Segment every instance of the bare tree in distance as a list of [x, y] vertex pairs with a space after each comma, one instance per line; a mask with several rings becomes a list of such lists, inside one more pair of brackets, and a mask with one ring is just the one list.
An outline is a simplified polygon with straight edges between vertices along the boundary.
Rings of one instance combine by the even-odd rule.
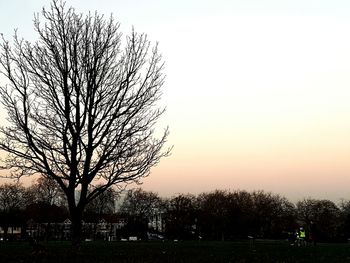
[[29, 198], [28, 203], [46, 203], [52, 205], [65, 206], [67, 205], [66, 198], [60, 187], [56, 181], [51, 179], [52, 178], [44, 177], [43, 176], [38, 178], [35, 182], [33, 182], [31, 186], [27, 188], [26, 193], [28, 200]]
[[87, 205], [86, 209], [90, 212], [98, 214], [99, 216], [103, 214], [110, 214], [115, 213], [116, 201], [119, 197], [120, 192], [118, 192], [113, 188], [108, 188], [108, 189], [94, 199]]
[[162, 201], [158, 194], [150, 191], [145, 191], [139, 188], [127, 191], [126, 195], [122, 203], [120, 208], [120, 212], [133, 216], [136, 216], [144, 219], [149, 217], [153, 215], [157, 211], [161, 210], [162, 206], [163, 206]]
[[33, 43], [21, 39], [15, 34], [13, 44], [3, 38], [0, 47], [0, 57], [1, 73], [8, 79], [7, 83], [0, 86], [1, 102], [7, 111], [9, 126], [1, 128], [0, 148], [8, 153], [3, 165], [3, 169], [11, 169], [11, 178], [19, 178], [25, 175], [39, 174], [57, 182], [66, 195], [72, 223], [72, 244], [79, 247], [81, 235], [81, 222], [83, 211], [87, 204], [111, 187], [138, 181], [149, 174], [149, 169], [170, 153], [170, 149], [162, 151], [168, 135], [167, 127], [159, 140], [154, 135], [154, 125], [165, 110], [157, 105], [161, 95], [161, 88], [164, 81], [163, 62], [156, 45], [152, 48], [146, 34], [138, 34], [133, 30], [124, 43], [119, 29], [119, 23], [97, 14], [85, 16], [76, 12], [72, 7], [68, 8], [61, 1], [53, 0], [49, 9], [42, 9], [43, 24], [36, 14], [34, 18], [34, 27], [39, 39]]
[[123, 215], [127, 217], [127, 223], [125, 227], [125, 230], [133, 235], [137, 236], [142, 239], [148, 239], [148, 233], [153, 228], [148, 224], [155, 219], [155, 224], [153, 230], [158, 231], [161, 223], [159, 215], [165, 212], [165, 205], [164, 200], [161, 199], [157, 193], [150, 191], [146, 191], [140, 188], [128, 190], [124, 197], [119, 210]]
[[1, 211], [8, 212], [12, 210], [19, 210], [19, 209], [24, 207], [25, 193], [25, 188], [20, 184], [19, 183], [11, 184], [5, 183], [7, 184], [0, 185], [0, 207]]
[[15, 183], [11, 184], [5, 183], [7, 184], [0, 185], [0, 225], [3, 231], [4, 240], [7, 240], [7, 236], [8, 228], [12, 224], [16, 224], [21, 217], [18, 213], [25, 205], [25, 188], [19, 183]]

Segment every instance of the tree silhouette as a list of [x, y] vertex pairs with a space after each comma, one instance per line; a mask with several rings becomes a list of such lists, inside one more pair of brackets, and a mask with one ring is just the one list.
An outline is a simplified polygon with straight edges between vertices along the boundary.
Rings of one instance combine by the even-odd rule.
[[126, 230], [135, 235], [142, 238], [142, 239], [146, 239], [147, 237], [148, 224], [151, 217], [156, 215], [162, 212], [163, 204], [161, 199], [158, 194], [150, 191], [145, 191], [140, 188], [136, 188], [138, 189], [129, 190], [126, 195], [120, 207], [119, 211], [123, 214], [127, 216], [128, 220]]
[[158, 194], [150, 191], [145, 191], [140, 188], [136, 188], [138, 189], [133, 189], [128, 191], [121, 205], [120, 210], [121, 212], [131, 216], [140, 217], [138, 218], [146, 219], [153, 215], [155, 210], [159, 210], [162, 205], [161, 199]]
[[145, 34], [138, 34], [133, 30], [123, 43], [118, 23], [112, 17], [108, 20], [96, 13], [85, 16], [75, 12], [74, 8], [67, 8], [64, 3], [54, 0], [48, 10], [43, 7], [42, 16], [45, 23], [41, 23], [39, 15], [34, 17], [34, 26], [39, 38], [34, 44], [21, 39], [15, 34], [13, 44], [3, 38], [0, 57], [1, 71], [7, 78], [7, 82], [0, 87], [2, 102], [8, 114], [9, 126], [1, 128], [2, 136], [0, 143], [0, 148], [8, 153], [2, 168], [11, 169], [11, 177], [19, 177], [26, 175], [39, 174], [57, 182], [67, 197], [72, 224], [73, 245], [80, 245], [82, 215], [86, 205], [111, 186], [136, 181], [149, 174], [150, 168], [158, 163], [161, 157], [168, 155], [170, 150], [161, 151], [168, 134], [167, 128], [158, 140], [154, 135], [154, 125], [165, 110], [156, 105], [160, 98], [164, 78], [163, 71], [163, 62], [156, 46], [152, 47]]
[[0, 225], [4, 232], [4, 240], [8, 239], [7, 238], [8, 227], [13, 226], [11, 225], [17, 226], [21, 224], [22, 216], [20, 212], [23, 208], [25, 204], [25, 188], [21, 184], [15, 183], [17, 184], [6, 184], [0, 185]]
[[46, 203], [51, 205], [66, 206], [67, 206], [67, 204], [65, 196], [57, 182], [47, 177], [40, 177], [34, 182], [33, 182], [31, 186], [26, 189], [26, 192], [27, 204], [34, 203]]
[[[186, 194], [180, 194], [171, 198], [167, 202], [167, 206], [165, 216], [165, 232], [168, 237], [176, 239], [198, 239], [198, 232], [197, 225], [198, 214], [197, 199], [194, 195]], [[208, 214], [204, 216], [209, 216]]]
[[96, 215], [100, 216], [104, 214], [111, 214], [115, 212], [115, 204], [116, 200], [119, 198], [119, 195], [114, 188], [108, 188], [108, 189], [94, 199], [87, 205], [86, 210], [90, 213], [96, 214]]
[[300, 201], [296, 203], [298, 214], [298, 219], [302, 222], [308, 231], [313, 223], [313, 228], [315, 228], [317, 233], [313, 233], [314, 235], [316, 234], [317, 238], [321, 240], [326, 241], [334, 240], [337, 233], [337, 229], [341, 218], [341, 211], [332, 201], [328, 200], [320, 200], [308, 198]]

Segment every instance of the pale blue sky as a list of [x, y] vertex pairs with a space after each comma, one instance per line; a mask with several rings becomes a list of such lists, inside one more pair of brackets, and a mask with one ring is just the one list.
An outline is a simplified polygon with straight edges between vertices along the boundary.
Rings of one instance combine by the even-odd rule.
[[[162, 161], [145, 181], [143, 188], [167, 195], [182, 192], [196, 193], [216, 189], [262, 189], [282, 194], [293, 200], [307, 196], [337, 200], [350, 197], [350, 5], [350, 1], [256, 1], [243, 0], [189, 1], [159, 1], [66, 0], [67, 4], [82, 12], [95, 11], [108, 15], [112, 12], [114, 16], [122, 25], [122, 30], [126, 35], [134, 24], [136, 31], [148, 33], [151, 42], [159, 41], [161, 51], [166, 62], [166, 80], [162, 102], [168, 109], [159, 127], [170, 126], [171, 134], [168, 141], [175, 146], [172, 156]], [[0, 1], [0, 31], [7, 37], [11, 36], [14, 28], [18, 28], [20, 35], [28, 39], [34, 39], [32, 21], [34, 12], [39, 12], [44, 4], [48, 5], [50, 1]]]

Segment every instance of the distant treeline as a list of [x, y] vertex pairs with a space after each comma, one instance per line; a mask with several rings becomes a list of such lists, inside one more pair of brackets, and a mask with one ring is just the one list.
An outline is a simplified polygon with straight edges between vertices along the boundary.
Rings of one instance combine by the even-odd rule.
[[[343, 201], [337, 204], [329, 200], [305, 199], [294, 204], [284, 197], [280, 195], [262, 191], [249, 192], [240, 190], [234, 191], [227, 191], [217, 190], [196, 195], [186, 194], [179, 194], [170, 198], [162, 198], [156, 193], [137, 188], [121, 195], [112, 189], [107, 191], [88, 205], [84, 215], [84, 222], [96, 223], [103, 219], [107, 221], [113, 218], [123, 219], [124, 224], [122, 229], [116, 235], [121, 238], [129, 236], [137, 236], [143, 239], [150, 238], [150, 233], [154, 236], [163, 236], [167, 239], [190, 240], [200, 239], [207, 240], [232, 240], [250, 237], [281, 239], [291, 235], [300, 227], [304, 227], [308, 236], [311, 230], [313, 237], [320, 241], [346, 241], [350, 236], [350, 201]], [[0, 186], [0, 226], [4, 233], [9, 227], [16, 226], [25, 227], [29, 220], [41, 223], [63, 222], [69, 215], [64, 196], [56, 185], [49, 180], [41, 179], [28, 188], [18, 184], [5, 184]], [[116, 203], [120, 204], [116, 210]], [[25, 230], [23, 234], [25, 239]]]

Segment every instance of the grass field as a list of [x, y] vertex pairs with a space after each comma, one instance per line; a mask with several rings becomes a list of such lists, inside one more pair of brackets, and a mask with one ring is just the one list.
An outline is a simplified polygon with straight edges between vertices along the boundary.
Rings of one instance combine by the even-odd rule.
[[318, 244], [317, 246], [299, 247], [290, 246], [287, 242], [277, 241], [257, 241], [254, 246], [245, 241], [239, 242], [174, 242], [168, 241], [164, 242], [84, 242], [80, 252], [74, 255], [69, 252], [70, 245], [69, 242], [50, 242], [45, 245], [46, 252], [35, 254], [29, 244], [24, 242], [16, 242], [0, 243], [0, 263], [13, 262], [19, 263], [22, 262], [72, 262], [76, 263], [85, 262], [89, 263], [96, 262], [124, 262], [133, 263], [170, 262], [174, 263], [189, 262], [238, 262], [242, 263], [247, 262], [273, 262], [277, 263], [298, 262], [350, 262], [350, 244]]

